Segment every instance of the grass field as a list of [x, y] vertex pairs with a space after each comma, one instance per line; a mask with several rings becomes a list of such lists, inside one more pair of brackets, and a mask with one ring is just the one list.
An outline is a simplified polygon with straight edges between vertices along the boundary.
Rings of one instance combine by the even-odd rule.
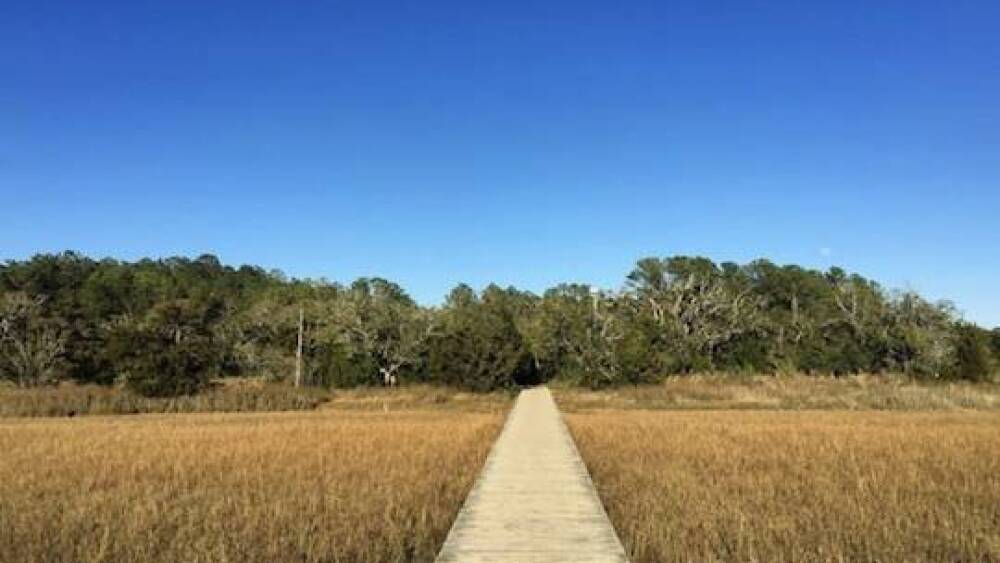
[[491, 412], [509, 401], [513, 396], [510, 392], [468, 393], [441, 386], [416, 384], [393, 388], [379, 386], [328, 390], [312, 387], [295, 388], [283, 383], [266, 383], [259, 380], [231, 378], [217, 381], [208, 389], [196, 395], [164, 398], [148, 398], [119, 387], [65, 383], [59, 385], [22, 388], [0, 382], [0, 417], [57, 417], [91, 415], [215, 412], [269, 412], [326, 408], [360, 410], [456, 409]]
[[567, 420], [617, 530], [636, 562], [679, 561], [1000, 561], [1000, 412], [787, 412], [600, 410], [567, 415]]
[[432, 561], [500, 428], [506, 403], [496, 400], [491, 412], [449, 408], [402, 411], [325, 410], [304, 413], [151, 415], [62, 419], [9, 419], [0, 424], [0, 560], [14, 562], [51, 561]]
[[331, 392], [331, 399], [320, 408], [369, 411], [420, 410], [428, 409], [437, 410], [460, 410], [470, 412], [495, 412], [506, 408], [517, 395], [517, 391], [466, 392], [447, 387], [423, 384], [413, 384], [395, 388], [379, 387], [361, 387], [350, 389], [339, 389]]
[[662, 383], [636, 386], [624, 386], [597, 391], [571, 387], [560, 387], [554, 390], [561, 409], [568, 411], [599, 409], [634, 409], [703, 410], [707, 409], [740, 410], [907, 410], [915, 411], [975, 409], [1000, 410], [1000, 384], [984, 383], [920, 381], [901, 376], [886, 375], [830, 376], [744, 376], [721, 374], [717, 375], [693, 375], [668, 377]]
[[0, 417], [49, 417], [157, 413], [226, 412], [248, 412], [302, 410], [312, 410], [330, 399], [330, 392], [315, 388], [294, 388], [289, 385], [236, 378], [228, 380], [221, 380], [197, 395], [161, 398], [144, 397], [123, 388], [97, 385], [82, 385], [66, 382], [56, 385], [26, 388], [0, 383]]
[[[284, 387], [238, 385], [205, 396], [150, 403], [142, 408], [165, 410], [308, 408], [310, 412], [177, 414], [59, 418], [0, 418], [0, 561], [432, 561], [498, 432], [511, 397], [510, 393], [470, 394], [432, 386], [300, 392]], [[867, 376], [847, 378], [689, 376], [653, 385], [594, 392], [558, 387], [555, 393], [615, 526], [635, 561], [808, 561], [869, 560], [1000, 561], [1000, 387], [989, 384], [918, 384], [905, 379]], [[86, 400], [91, 412], [135, 412], [119, 390], [64, 387], [0, 392], [0, 414], [59, 414]]]

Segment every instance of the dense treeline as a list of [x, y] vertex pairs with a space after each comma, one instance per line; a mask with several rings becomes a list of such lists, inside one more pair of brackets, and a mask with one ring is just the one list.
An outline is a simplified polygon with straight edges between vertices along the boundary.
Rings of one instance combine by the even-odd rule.
[[606, 291], [579, 284], [560, 285], [539, 295], [492, 285], [479, 292], [463, 284], [453, 289], [441, 307], [420, 307], [398, 285], [379, 278], [362, 278], [347, 286], [323, 281], [289, 280], [281, 273], [250, 266], [224, 267], [215, 256], [138, 261], [93, 260], [71, 252], [0, 264], [0, 377], [27, 387], [68, 379], [80, 382], [125, 385], [150, 397], [194, 393], [219, 376], [250, 376], [281, 380], [293, 378], [302, 314], [302, 383], [332, 387], [430, 380], [481, 391], [561, 377], [588, 386], [651, 381], [665, 375], [717, 370], [771, 373], [791, 372], [820, 373], [895, 372], [930, 378], [989, 379], [1000, 354], [1000, 329], [988, 331], [962, 321], [948, 303], [930, 303], [914, 293], [890, 293], [872, 281], [836, 268], [823, 272], [759, 260], [743, 266], [689, 257], [640, 259], [621, 291]]

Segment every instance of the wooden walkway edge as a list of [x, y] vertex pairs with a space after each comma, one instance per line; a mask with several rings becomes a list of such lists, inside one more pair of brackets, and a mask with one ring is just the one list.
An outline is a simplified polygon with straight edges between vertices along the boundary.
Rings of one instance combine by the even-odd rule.
[[455, 521], [437, 559], [441, 563], [459, 562], [466, 563], [517, 561], [526, 563], [569, 562], [580, 563], [627, 562], [625, 551], [603, 508], [586, 468], [547, 388], [538, 387], [522, 391], [472, 490]]

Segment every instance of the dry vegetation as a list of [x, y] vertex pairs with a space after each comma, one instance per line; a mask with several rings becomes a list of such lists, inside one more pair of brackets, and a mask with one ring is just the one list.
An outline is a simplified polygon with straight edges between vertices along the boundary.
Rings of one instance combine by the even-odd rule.
[[218, 381], [208, 390], [195, 395], [166, 398], [146, 398], [124, 388], [67, 383], [29, 388], [0, 384], [0, 417], [35, 417], [159, 413], [242, 412], [312, 410], [318, 407], [355, 410], [387, 410], [440, 409], [482, 412], [494, 412], [508, 404], [513, 395], [505, 390], [486, 393], [468, 393], [441, 386], [415, 384], [396, 388], [370, 387], [330, 390], [306, 387], [296, 389], [286, 384], [265, 382], [258, 380], [231, 379]]
[[323, 408], [357, 410], [440, 409], [479, 412], [493, 412], [507, 407], [516, 395], [514, 391], [501, 391], [470, 393], [436, 385], [424, 385], [416, 384], [398, 388], [374, 387], [362, 387], [334, 391], [330, 400]]
[[0, 554], [3, 561], [430, 561], [440, 546], [499, 429], [506, 403], [497, 399], [492, 412], [468, 412], [461, 409], [376, 412], [324, 410], [306, 413], [167, 415], [62, 419], [23, 419], [0, 421]]
[[328, 400], [328, 392], [307, 388], [296, 389], [288, 385], [255, 381], [236, 380], [215, 384], [211, 388], [196, 395], [162, 398], [150, 398], [139, 395], [125, 388], [96, 385], [79, 385], [71, 383], [22, 389], [11, 385], [0, 385], [0, 417], [27, 417], [161, 413], [224, 412], [244, 412], [298, 410], [311, 410]]
[[681, 410], [727, 409], [822, 410], [917, 410], [1000, 409], [1000, 385], [994, 383], [942, 382], [921, 381], [901, 376], [883, 375], [870, 375], [835, 377], [829, 376], [771, 376], [693, 375], [668, 377], [661, 384], [620, 387], [598, 391], [567, 387], [554, 390], [560, 407], [567, 411], [594, 409], [658, 409]]
[[568, 422], [617, 530], [636, 562], [725, 560], [732, 561], [965, 561], [1000, 560], [1000, 412], [681, 412], [604, 410], [568, 415]]

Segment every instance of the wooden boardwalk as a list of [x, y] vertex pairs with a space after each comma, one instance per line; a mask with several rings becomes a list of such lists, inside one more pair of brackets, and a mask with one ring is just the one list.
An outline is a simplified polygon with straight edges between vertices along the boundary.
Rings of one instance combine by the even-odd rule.
[[523, 391], [518, 398], [477, 482], [459, 514], [438, 557], [437, 562], [494, 562], [515, 561], [524, 563], [561, 562], [587, 563], [628, 561], [626, 555], [597, 495], [585, 466], [547, 388], [539, 387]]

